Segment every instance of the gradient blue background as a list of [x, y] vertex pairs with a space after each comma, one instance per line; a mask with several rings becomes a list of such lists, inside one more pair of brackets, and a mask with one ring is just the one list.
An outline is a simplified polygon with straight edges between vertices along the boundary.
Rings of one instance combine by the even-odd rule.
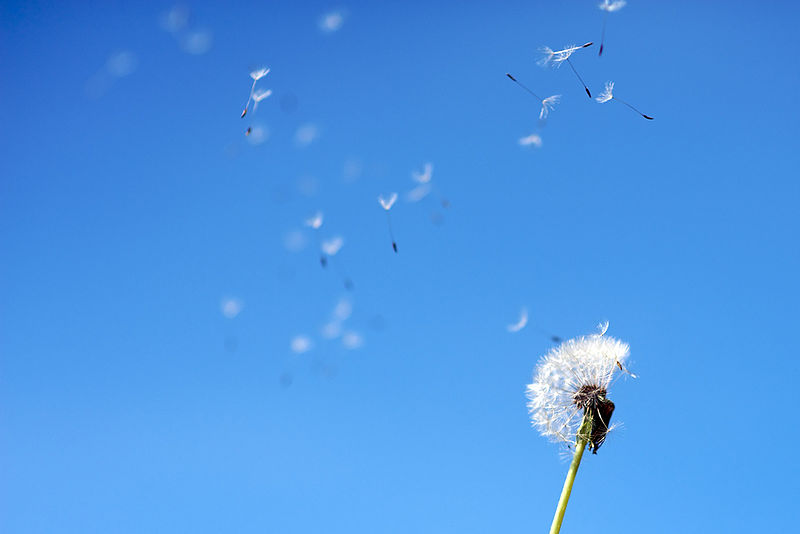
[[[646, 122], [620, 104], [590, 102], [566, 66], [556, 71], [537, 67], [537, 48], [598, 40], [602, 16], [594, 2], [485, 2], [193, 3], [191, 25], [212, 31], [214, 44], [205, 55], [187, 54], [157, 22], [170, 3], [74, 2], [3, 2], [0, 14], [0, 298], [0, 530], [7, 533], [98, 532], [545, 532], [567, 468], [555, 447], [530, 428], [523, 393], [537, 360], [552, 344], [537, 328], [567, 337], [587, 333], [603, 318], [632, 348], [631, 367], [641, 378], [617, 382], [611, 394], [624, 427], [581, 466], [562, 532], [781, 532], [797, 528], [797, 489], [798, 275], [798, 8], [794, 2], [632, 2], [609, 17], [604, 57], [594, 47], [576, 54], [573, 61], [596, 94], [607, 79], [617, 82], [617, 94], [656, 118]], [[323, 236], [342, 234], [347, 242], [337, 258], [356, 284], [349, 327], [364, 335], [364, 347], [350, 351], [318, 334], [338, 299], [347, 295], [334, 269], [321, 270], [311, 233], [302, 252], [287, 252], [283, 239], [318, 208], [326, 214]], [[392, 253], [377, 193], [411, 189], [410, 171], [433, 161], [435, 185], [452, 206], [442, 211], [433, 195], [417, 205], [401, 202], [391, 211], [400, 254]], [[508, 70], [540, 93], [564, 95], [542, 132], [542, 149], [523, 149], [516, 140], [535, 131], [538, 104], [503, 76]], [[119, 50], [136, 54], [138, 68], [96, 95], [86, 85]], [[276, 93], [243, 121], [239, 115], [250, 85], [249, 70], [260, 63], [273, 68], [263, 85]], [[341, 30], [326, 36], [316, 26], [320, 15], [345, 8]], [[320, 138], [302, 149], [292, 141], [298, 126], [316, 123]], [[255, 122], [269, 127], [269, 140], [251, 147], [242, 130]], [[246, 304], [234, 320], [220, 313], [220, 299], [231, 294]], [[297, 356], [288, 347], [293, 335], [311, 335], [315, 348]], [[526, 305], [532, 322], [516, 335], [505, 331]], [[344, 174], [355, 161], [363, 170], [355, 181]]]

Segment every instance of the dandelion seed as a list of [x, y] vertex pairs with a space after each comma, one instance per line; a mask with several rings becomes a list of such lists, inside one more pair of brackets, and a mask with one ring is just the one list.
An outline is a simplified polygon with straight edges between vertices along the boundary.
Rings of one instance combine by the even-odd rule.
[[352, 281], [345, 271], [340, 261], [335, 257], [342, 247], [344, 243], [344, 239], [340, 235], [321, 242], [320, 247], [322, 252], [320, 258], [320, 263], [324, 269], [330, 261], [341, 278], [344, 286], [348, 290], [352, 290], [354, 286]]
[[548, 47], [543, 47], [541, 50], [544, 56], [538, 61], [541, 66], [551, 65], [555, 67], [559, 67], [565, 61], [569, 64], [572, 70], [583, 86], [587, 94], [591, 99], [591, 93], [580, 75], [570, 60], [571, 55], [578, 50], [591, 46], [593, 42], [589, 42], [582, 45], [572, 45], [560, 50], [555, 51]]
[[602, 323], [598, 334], [571, 339], [554, 348], [539, 361], [532, 384], [527, 385], [528, 408], [532, 422], [542, 435], [553, 441], [575, 446], [575, 451], [554, 517], [550, 532], [555, 533], [559, 532], [576, 473], [586, 446], [595, 454], [604, 441], [611, 427], [609, 423], [615, 408], [614, 404], [608, 397], [608, 390], [618, 371], [626, 372], [623, 364], [629, 355], [629, 346], [623, 342], [604, 335], [608, 327], [607, 323]]
[[185, 52], [196, 55], [201, 55], [209, 51], [213, 43], [213, 35], [209, 30], [201, 29], [189, 31], [181, 37], [180, 44]]
[[264, 142], [268, 138], [269, 134], [269, 130], [265, 127], [259, 125], [255, 125], [248, 128], [249, 132], [247, 130], [245, 133], [248, 142], [252, 145], [258, 145]]
[[606, 26], [606, 21], [608, 13], [614, 12], [619, 10], [626, 5], [626, 0], [604, 0], [598, 6], [600, 10], [604, 11], [603, 18], [603, 23], [601, 37], [601, 42], [598, 55], [601, 56], [604, 48], [604, 38]]
[[227, 319], [232, 319], [239, 315], [243, 308], [244, 304], [242, 300], [237, 298], [231, 297], [226, 297], [221, 300], [220, 307], [222, 313]]
[[266, 76], [270, 72], [270, 68], [265, 67], [254, 70], [250, 72], [250, 76], [253, 80], [251, 88], [248, 99], [244, 108], [241, 114], [241, 118], [244, 118], [247, 113], [250, 102], [253, 98], [255, 88], [257, 81]]
[[637, 113], [647, 120], [653, 120], [654, 118], [645, 114], [641, 112], [636, 108], [624, 101], [618, 98], [613, 95], [614, 83], [613, 81], [606, 82], [603, 92], [595, 99], [599, 103], [603, 103], [607, 102], [611, 100], [615, 100], [623, 104]]
[[392, 207], [396, 201], [398, 196], [397, 193], [392, 192], [386, 199], [381, 195], [379, 195], [378, 200], [384, 210], [389, 211]]
[[322, 326], [321, 334], [324, 338], [329, 339], [335, 339], [341, 335], [341, 323], [336, 321], [331, 321]]
[[544, 98], [543, 99], [526, 86], [517, 80], [515, 77], [506, 72], [506, 76], [522, 88], [541, 102], [542, 106], [539, 116], [539, 121], [544, 121], [547, 117], [549, 113], [559, 101], [562, 95], [554, 95]]
[[313, 342], [308, 336], [302, 335], [298, 335], [293, 338], [290, 342], [290, 347], [291, 351], [297, 354], [301, 354], [306, 352], [310, 350], [313, 346]]
[[407, 201], [414, 203], [418, 202], [424, 198], [430, 193], [431, 189], [431, 183], [423, 183], [414, 188], [407, 193], [406, 196]]
[[[315, 230], [319, 230], [322, 226], [323, 222], [323, 214], [321, 211], [317, 211], [313, 216], [309, 218], [304, 221], [305, 226], [307, 226]], [[320, 255], [320, 264], [324, 269], [327, 265], [327, 259], [323, 251]], [[321, 249], [323, 244], [321, 244], [319, 235], [317, 232], [316, 237]]]
[[527, 309], [523, 307], [521, 310], [519, 320], [515, 323], [511, 324], [506, 327], [509, 332], [514, 333], [518, 332], [526, 326], [528, 322], [528, 313]]
[[415, 171], [412, 172], [412, 179], [417, 182], [421, 184], [429, 183], [432, 177], [433, 167], [432, 163], [425, 163], [423, 167], [423, 171], [422, 173]]
[[387, 220], [390, 236], [392, 243], [392, 247], [395, 253], [397, 253], [398, 249], [394, 235], [391, 222], [390, 211], [392, 207], [396, 201], [398, 197], [397, 193], [393, 192], [389, 196], [385, 198], [381, 195], [378, 196], [378, 200], [380, 204], [386, 212], [387, 216]]
[[362, 336], [358, 332], [349, 331], [343, 333], [342, 338], [342, 344], [346, 349], [351, 350], [357, 349], [363, 346], [364, 341]]
[[298, 128], [295, 135], [295, 142], [298, 146], [303, 147], [307, 146], [313, 142], [318, 137], [319, 133], [318, 127], [313, 124], [307, 124]]
[[539, 135], [534, 133], [528, 136], [520, 138], [518, 142], [522, 146], [533, 146], [539, 149], [542, 145], [542, 140]]
[[311, 217], [305, 220], [304, 224], [309, 227], [316, 230], [322, 226], [323, 222], [323, 214], [320, 210]]
[[318, 25], [321, 31], [325, 33], [332, 33], [340, 29], [344, 21], [344, 13], [337, 11], [333, 11], [322, 16], [319, 20]]
[[324, 253], [329, 256], [333, 256], [337, 254], [343, 245], [344, 244], [344, 240], [341, 236], [337, 236], [330, 239], [323, 241], [321, 245], [321, 248]]

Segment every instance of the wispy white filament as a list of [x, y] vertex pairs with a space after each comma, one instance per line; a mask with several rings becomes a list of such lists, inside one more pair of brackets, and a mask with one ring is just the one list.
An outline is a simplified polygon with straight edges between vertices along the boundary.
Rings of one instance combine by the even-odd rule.
[[415, 171], [412, 172], [412, 179], [421, 184], [429, 183], [432, 177], [433, 167], [431, 163], [425, 163], [422, 173]]
[[343, 245], [344, 241], [342, 237], [336, 235], [336, 237], [326, 240], [322, 242], [321, 247], [322, 251], [329, 256], [333, 256], [336, 255]]
[[520, 138], [518, 142], [522, 146], [534, 146], [539, 149], [542, 145], [542, 140], [540, 135], [534, 133], [534, 134]]
[[398, 197], [397, 193], [394, 192], [385, 197], [382, 195], [378, 195], [378, 200], [383, 209], [387, 211], [391, 209]]
[[621, 373], [625, 369], [624, 364], [629, 355], [629, 347], [626, 343], [604, 335], [607, 326], [607, 322], [599, 327], [602, 333], [571, 339], [552, 349], [538, 363], [532, 383], [527, 386], [526, 396], [529, 400], [527, 404], [532, 423], [542, 435], [553, 441], [573, 445], [584, 414], [574, 400], [576, 394], [582, 386], [595, 386], [607, 389], [617, 373]]
[[608, 80], [605, 85], [603, 92], [596, 98], [597, 102], [602, 103], [608, 102], [613, 99], [613, 94], [614, 82]]
[[626, 5], [626, 0], [603, 0], [603, 2], [598, 5], [599, 9], [608, 12], [613, 12], [617, 11]]
[[563, 49], [554, 51], [549, 47], [546, 46], [541, 48], [542, 56], [538, 63], [542, 66], [546, 66], [551, 63], [555, 67], [559, 66], [565, 61], [576, 51], [588, 45], [569, 45]]
[[552, 95], [552, 96], [542, 99], [542, 106], [539, 117], [541, 121], [546, 118], [549, 113], [559, 101], [562, 95]]
[[311, 217], [307, 219], [304, 223], [307, 226], [313, 229], [318, 229], [322, 226], [323, 222], [323, 214], [320, 210]]
[[511, 324], [507, 326], [507, 330], [512, 333], [518, 332], [526, 326], [528, 322], [528, 313], [527, 309], [523, 307], [521, 310], [519, 320], [515, 323]]

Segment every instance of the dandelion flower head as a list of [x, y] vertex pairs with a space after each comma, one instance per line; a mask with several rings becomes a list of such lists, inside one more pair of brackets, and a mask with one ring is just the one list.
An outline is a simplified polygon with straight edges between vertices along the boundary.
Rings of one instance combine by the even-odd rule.
[[[569, 445], [574, 444], [587, 407], [581, 401], [587, 391], [596, 392], [604, 398], [615, 374], [625, 371], [624, 362], [629, 355], [629, 345], [612, 337], [604, 335], [608, 324], [603, 323], [600, 333], [571, 339], [554, 348], [539, 361], [533, 381], [527, 388], [526, 395], [529, 400], [527, 404], [532, 423], [542, 435], [553, 441]], [[604, 432], [599, 442], [606, 436]]]
[[610, 81], [605, 83], [605, 87], [603, 91], [596, 99], [598, 103], [604, 103], [609, 101], [614, 98], [613, 95], [614, 82]]

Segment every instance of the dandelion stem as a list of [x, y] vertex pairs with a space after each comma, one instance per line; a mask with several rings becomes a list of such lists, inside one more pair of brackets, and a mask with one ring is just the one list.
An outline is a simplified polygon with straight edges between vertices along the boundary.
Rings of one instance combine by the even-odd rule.
[[592, 421], [591, 415], [588, 412], [584, 417], [582, 424], [578, 432], [576, 449], [565, 480], [552, 524], [551, 523], [550, 534], [558, 534], [563, 520], [573, 484], [585, 449], [590, 435], [591, 435]]

